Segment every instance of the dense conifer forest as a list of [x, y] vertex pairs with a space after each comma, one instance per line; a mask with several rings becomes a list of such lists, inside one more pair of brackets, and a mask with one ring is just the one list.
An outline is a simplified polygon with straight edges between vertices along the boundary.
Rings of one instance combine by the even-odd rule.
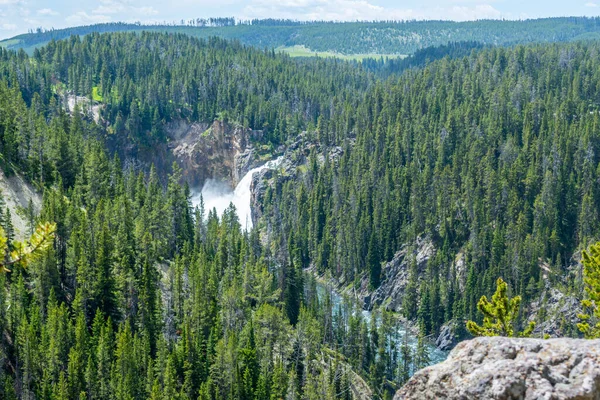
[[[1, 274], [1, 398], [98, 399], [253, 398], [351, 398], [353, 390], [394, 390], [415, 368], [429, 363], [424, 344], [419, 345], [419, 363], [399, 366], [397, 345], [391, 345], [398, 319], [385, 312], [378, 326], [366, 324], [351, 301], [334, 308], [329, 293], [318, 293], [315, 281], [303, 275], [299, 263], [281, 265], [259, 238], [259, 231], [243, 232], [234, 209], [218, 217], [214, 211], [191, 207], [189, 188], [181, 182], [181, 171], [175, 164], [164, 181], [165, 170], [125, 168], [117, 153], [106, 150], [112, 142], [135, 144], [151, 152], [152, 144], [167, 140], [160, 130], [168, 120], [228, 118], [265, 129], [264, 143], [280, 144], [318, 120], [336, 96], [347, 99], [368, 89], [373, 78], [354, 65], [321, 61], [299, 65], [287, 57], [216, 39], [207, 42], [179, 35], [145, 34], [92, 35], [53, 43], [30, 56], [3, 50], [0, 63], [1, 135], [2, 167], [7, 175], [21, 174], [45, 194], [41, 212], [31, 220], [31, 230], [37, 221], [56, 222], [55, 243], [28, 266], [14, 266], [10, 272]], [[98, 125], [80, 106], [65, 113], [68, 93], [93, 96], [103, 105]], [[3, 204], [2, 224], [10, 247], [16, 243], [8, 210]]]
[[[315, 265], [320, 274], [328, 270], [344, 282], [356, 282], [366, 274], [373, 289], [380, 284], [381, 267], [403, 244], [414, 242], [417, 237], [431, 237], [439, 250], [427, 267], [426, 279], [412, 278], [418, 294], [404, 299], [403, 312], [408, 319], [418, 319], [425, 334], [437, 333], [442, 323], [450, 319], [476, 318], [477, 299], [493, 290], [496, 278], [502, 276], [525, 300], [534, 299], [547, 285], [563, 285], [576, 294], [582, 283], [569, 274], [573, 254], [598, 236], [598, 194], [596, 190], [599, 122], [597, 45], [569, 44], [486, 49], [459, 60], [446, 59], [375, 85], [358, 105], [346, 108], [340, 105], [333, 118], [320, 120], [313, 134], [319, 143], [342, 146], [343, 152], [337, 163], [317, 161], [317, 154], [313, 154], [299, 182], [283, 180], [267, 197], [270, 225], [282, 235], [294, 235], [293, 241], [303, 252], [303, 266]], [[459, 253], [466, 260], [463, 270], [454, 270], [454, 260]], [[551, 270], [543, 278], [542, 267]]]
[[[40, 213], [30, 217], [31, 232], [39, 221], [57, 224], [52, 245], [26, 265], [15, 265], [0, 275], [0, 399], [350, 399], [362, 395], [388, 399], [415, 370], [431, 363], [426, 337], [437, 334], [445, 321], [482, 320], [476, 311], [479, 297], [493, 293], [498, 276], [527, 304], [550, 286], [581, 297], [582, 278], [571, 271], [577, 251], [599, 237], [600, 75], [598, 43], [520, 45], [509, 48], [486, 47], [478, 43], [454, 44], [418, 53], [407, 65], [316, 59], [297, 61], [288, 56], [217, 38], [202, 40], [181, 34], [147, 33], [93, 33], [47, 44], [29, 56], [23, 51], [0, 50], [0, 163], [5, 175], [22, 175], [44, 195]], [[176, 163], [168, 171], [122, 162], [123, 149], [132, 146], [144, 153], [169, 140], [164, 127], [175, 120], [212, 122], [216, 118], [263, 131], [258, 143], [271, 149], [291, 147], [300, 135], [310, 143], [305, 161], [290, 174], [280, 172], [266, 191], [261, 218], [255, 230], [244, 231], [232, 206], [223, 215], [191, 204], [191, 193]], [[439, 249], [422, 272], [413, 265], [400, 312], [421, 331], [416, 347], [397, 339], [399, 316], [383, 309], [374, 312], [375, 323], [362, 318], [361, 305], [347, 299], [336, 305], [330, 292], [314, 278], [316, 274], [359, 289], [364, 281], [372, 291], [381, 284], [382, 268], [402, 246], [426, 237]], [[87, 96], [100, 108], [97, 123], [84, 105], [66, 111], [69, 95]], [[10, 249], [17, 244], [7, 206], [1, 203], [0, 221]], [[523, 329], [527, 315], [518, 315], [517, 326]], [[462, 270], [453, 262], [459, 254], [464, 261]]]

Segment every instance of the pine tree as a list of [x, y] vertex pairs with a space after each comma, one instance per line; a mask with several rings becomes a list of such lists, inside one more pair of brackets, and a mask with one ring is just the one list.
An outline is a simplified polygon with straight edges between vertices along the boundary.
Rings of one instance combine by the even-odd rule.
[[164, 372], [164, 383], [162, 399], [165, 400], [176, 400], [179, 398], [177, 386], [177, 373], [176, 373], [174, 360], [172, 356], [169, 356], [167, 362], [166, 368]]
[[[492, 297], [491, 303], [484, 294], [481, 298], [477, 305], [478, 310], [483, 314], [483, 325], [479, 325], [473, 321], [467, 321], [466, 327], [473, 336], [504, 336], [511, 337], [515, 336], [515, 329], [514, 325], [517, 317], [521, 300], [521, 296], [516, 296], [511, 299], [507, 295], [508, 284], [498, 277], [496, 291]], [[517, 334], [517, 336], [526, 337], [530, 335], [533, 330], [535, 325], [532, 321], [525, 330]]]
[[285, 310], [289, 320], [292, 325], [296, 325], [299, 316], [301, 303], [301, 298], [303, 290], [302, 285], [302, 272], [297, 269], [293, 263], [290, 263], [286, 269], [285, 283], [284, 281], [285, 287], [284, 296]]
[[577, 324], [578, 329], [584, 334], [586, 338], [600, 338], [600, 242], [590, 246], [589, 250], [582, 252], [583, 276], [587, 298], [582, 301], [582, 306], [585, 311], [578, 315], [582, 322]]
[[418, 274], [417, 269], [416, 262], [414, 258], [412, 258], [410, 264], [408, 283], [404, 292], [404, 295], [402, 299], [402, 313], [406, 319], [413, 319], [417, 316], [418, 306]]
[[95, 377], [97, 384], [97, 394], [98, 398], [114, 398], [113, 387], [111, 380], [111, 372], [114, 350], [114, 337], [112, 327], [112, 322], [110, 318], [108, 318], [100, 330], [96, 350], [97, 368], [90, 372], [95, 375]]
[[36, 217], [35, 210], [32, 198], [30, 198], [28, 204], [26, 211], [26, 215], [28, 224], [29, 226], [29, 236], [31, 236], [34, 234], [36, 225], [36, 220], [35, 222]]
[[119, 310], [116, 297], [116, 288], [115, 277], [113, 273], [113, 262], [112, 258], [113, 252], [113, 248], [112, 237], [109, 231], [108, 224], [105, 222], [99, 230], [96, 246], [95, 268], [94, 297], [96, 307], [100, 309], [104, 315], [113, 317], [117, 321]]
[[275, 366], [273, 374], [270, 392], [271, 392], [271, 400], [281, 400], [286, 398], [286, 396], [288, 385], [288, 375], [285, 370], [285, 368], [282, 361], [278, 361]]
[[256, 346], [254, 328], [252, 320], [249, 323], [249, 329], [247, 343], [245, 347], [240, 350], [240, 359], [241, 363], [240, 370], [243, 371], [242, 381], [242, 395], [243, 399], [252, 400], [254, 399], [254, 394], [258, 380], [259, 374], [259, 368], [256, 351]]
[[56, 224], [52, 223], [46, 223], [38, 225], [33, 235], [25, 242], [12, 242], [10, 230], [6, 231], [0, 226], [0, 253], [4, 253], [4, 259], [0, 263], [0, 272], [11, 272], [7, 269], [13, 265], [19, 265], [26, 267], [28, 263], [39, 258], [52, 244], [56, 230]]
[[8, 207], [5, 209], [4, 222], [4, 233], [6, 238], [6, 242], [9, 248], [11, 248], [14, 237], [14, 227], [12, 221], [11, 213], [9, 208]]
[[398, 378], [400, 383], [403, 384], [408, 381], [411, 375], [413, 360], [413, 355], [408, 340], [408, 332], [405, 332], [402, 345], [400, 350], [401, 358], [401, 362], [399, 366], [399, 371]]
[[416, 351], [414, 357], [414, 365], [416, 370], [419, 370], [429, 365], [430, 363], [430, 359], [429, 350], [425, 342], [425, 338], [423, 334], [419, 334]]
[[291, 363], [294, 369], [294, 378], [296, 382], [296, 387], [297, 393], [301, 396], [303, 392], [303, 388], [305, 376], [304, 353], [301, 342], [297, 339], [294, 343], [293, 347], [293, 351], [291, 357]]
[[369, 372], [370, 383], [372, 388], [377, 391], [381, 391], [384, 382], [385, 376], [385, 348], [379, 345], [377, 355], [373, 364], [371, 364]]
[[367, 262], [369, 274], [369, 284], [372, 289], [378, 288], [380, 284], [381, 266], [380, 258], [378, 241], [376, 239], [376, 234], [372, 233], [369, 243], [367, 257]]
[[269, 400], [270, 396], [269, 395], [269, 379], [267, 375], [268, 371], [262, 370], [259, 376], [255, 393], [256, 400]]
[[429, 286], [424, 280], [421, 285], [420, 291], [419, 291], [422, 295], [417, 313], [419, 326], [421, 332], [426, 335], [431, 333], [431, 314], [432, 316], [431, 309], [432, 307]]
[[78, 394], [84, 390], [85, 384], [85, 356], [88, 351], [88, 328], [86, 324], [85, 317], [81, 311], [76, 317], [74, 345], [70, 350], [67, 371], [70, 398], [76, 398]]

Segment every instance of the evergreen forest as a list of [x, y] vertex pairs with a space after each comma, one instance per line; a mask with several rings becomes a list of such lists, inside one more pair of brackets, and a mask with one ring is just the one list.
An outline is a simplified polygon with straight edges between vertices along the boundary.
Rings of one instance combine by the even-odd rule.
[[[469, 337], [464, 322], [482, 323], [478, 301], [498, 289], [520, 299], [510, 303], [515, 330], [542, 337], [546, 332], [528, 331], [530, 304], [545, 302], [551, 288], [583, 301], [580, 253], [600, 236], [600, 43], [593, 41], [519, 44], [463, 35], [451, 43], [431, 39], [426, 45], [397, 50], [416, 54], [403, 60], [370, 60], [355, 62], [321, 58], [299, 59], [241, 41], [159, 32], [88, 32], [49, 43], [32, 51], [0, 49], [0, 164], [3, 180], [20, 177], [41, 194], [41, 203], [22, 210], [28, 228], [18, 233], [7, 198], [0, 196], [0, 248], [4, 248], [4, 271], [0, 273], [0, 399], [245, 399], [389, 399], [415, 371], [432, 363], [432, 342], [447, 322], [458, 321], [460, 339]], [[178, 121], [210, 123], [217, 120], [262, 132], [252, 140], [271, 158], [286, 156], [289, 166], [274, 171], [263, 195], [255, 227], [247, 232], [233, 204], [222, 215], [193, 200], [180, 165], [152, 165], [153, 152], [172, 141], [168, 127]], [[411, 259], [399, 308], [374, 307], [370, 319], [361, 313], [364, 303], [338, 293], [342, 288], [370, 294], [383, 285], [387, 265], [402, 248], [412, 255], [424, 239], [436, 250], [423, 266]], [[353, 29], [353, 25], [270, 21], [266, 27]], [[247, 29], [263, 25], [257, 21], [239, 24], [223, 19], [195, 29]], [[560, 21], [594, 31], [597, 20], [565, 19]], [[563, 333], [581, 336], [576, 325], [563, 320]], [[398, 334], [401, 328], [415, 332], [415, 344]], [[89, 104], [69, 105], [70, 96], [87, 97]], [[466, 27], [484, 29], [499, 22], [480, 22]], [[391, 25], [407, 29], [415, 22]]]

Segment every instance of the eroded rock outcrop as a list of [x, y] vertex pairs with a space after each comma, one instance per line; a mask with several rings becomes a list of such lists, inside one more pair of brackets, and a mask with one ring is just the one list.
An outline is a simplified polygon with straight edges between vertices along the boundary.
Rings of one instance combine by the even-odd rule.
[[547, 287], [539, 296], [539, 298], [532, 301], [528, 308], [528, 321], [532, 321], [536, 323], [533, 335], [539, 337], [546, 335], [553, 337], [563, 337], [576, 336], [578, 333], [576, 325], [580, 321], [578, 314], [582, 313], [581, 301], [572, 295], [566, 294], [555, 288]]
[[417, 372], [402, 389], [397, 392], [394, 400], [413, 399], [478, 399], [517, 400], [552, 399], [569, 400], [600, 399], [600, 340], [566, 339], [522, 339], [496, 337], [492, 338], [479, 338], [459, 343], [450, 354], [446, 361]]
[[280, 187], [282, 184], [296, 177], [296, 171], [295, 166], [292, 161], [284, 156], [284, 157], [279, 165], [276, 169], [266, 168], [254, 174], [252, 180], [250, 188], [251, 194], [250, 200], [252, 213], [252, 220], [254, 225], [258, 224], [258, 221], [262, 218], [264, 207], [264, 201], [267, 189], [269, 187], [274, 191], [278, 185]]
[[23, 240], [30, 236], [30, 227], [25, 214], [20, 210], [25, 210], [29, 205], [29, 201], [31, 200], [35, 213], [39, 213], [42, 205], [42, 197], [35, 189], [32, 185], [28, 183], [18, 174], [7, 177], [5, 173], [0, 170], [0, 195], [3, 199], [11, 214], [11, 219], [15, 232], [15, 236], [17, 240]]
[[460, 338], [457, 333], [459, 321], [458, 323], [456, 320], [451, 320], [442, 325], [440, 329], [440, 332], [435, 342], [437, 348], [444, 351], [448, 351], [452, 349], [458, 342]]
[[[270, 169], [266, 169], [254, 174], [251, 186], [251, 204], [253, 224], [257, 224], [263, 214], [264, 199], [267, 188], [273, 189], [287, 181], [292, 179], [296, 179], [299, 167], [306, 164], [311, 151], [320, 151], [319, 147], [307, 133], [303, 132], [296, 137], [294, 141], [290, 143], [284, 148], [278, 149], [277, 153], [282, 154], [281, 161], [276, 170]], [[324, 161], [319, 153], [319, 163]], [[343, 151], [338, 151], [337, 156], [343, 154]], [[330, 158], [335, 156], [330, 153]]]
[[427, 264], [428, 260], [435, 255], [435, 248], [431, 240], [427, 238], [418, 238], [413, 246], [404, 246], [394, 255], [393, 259], [384, 266], [382, 270], [382, 279], [380, 287], [369, 297], [365, 297], [365, 308], [370, 310], [375, 306], [385, 303], [388, 310], [395, 311], [399, 311], [400, 309], [405, 290], [409, 280], [409, 272], [411, 262], [416, 262], [418, 276], [422, 276]]
[[194, 123], [190, 124], [184, 121], [179, 121], [167, 126], [167, 132], [170, 139], [169, 148], [176, 160], [183, 170], [183, 179], [193, 187], [199, 187], [208, 179], [216, 179], [230, 182], [234, 187], [242, 176], [260, 163], [252, 145], [253, 141], [260, 138], [262, 131], [251, 130], [238, 125], [231, 124], [221, 121], [215, 121], [211, 124], [201, 123]]

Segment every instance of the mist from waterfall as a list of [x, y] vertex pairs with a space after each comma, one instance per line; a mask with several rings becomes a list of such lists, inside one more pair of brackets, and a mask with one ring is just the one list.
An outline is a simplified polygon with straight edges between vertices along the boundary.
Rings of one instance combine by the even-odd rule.
[[194, 192], [191, 199], [194, 206], [200, 205], [200, 193], [204, 202], [205, 218], [208, 214], [208, 212], [214, 208], [220, 217], [231, 203], [235, 206], [242, 228], [248, 231], [252, 229], [251, 206], [250, 207], [251, 195], [250, 188], [254, 174], [268, 168], [272, 169], [277, 167], [281, 163], [282, 157], [280, 157], [275, 160], [272, 160], [261, 166], [250, 170], [240, 181], [234, 190], [227, 182], [212, 179], [208, 179], [204, 184], [200, 192]]

